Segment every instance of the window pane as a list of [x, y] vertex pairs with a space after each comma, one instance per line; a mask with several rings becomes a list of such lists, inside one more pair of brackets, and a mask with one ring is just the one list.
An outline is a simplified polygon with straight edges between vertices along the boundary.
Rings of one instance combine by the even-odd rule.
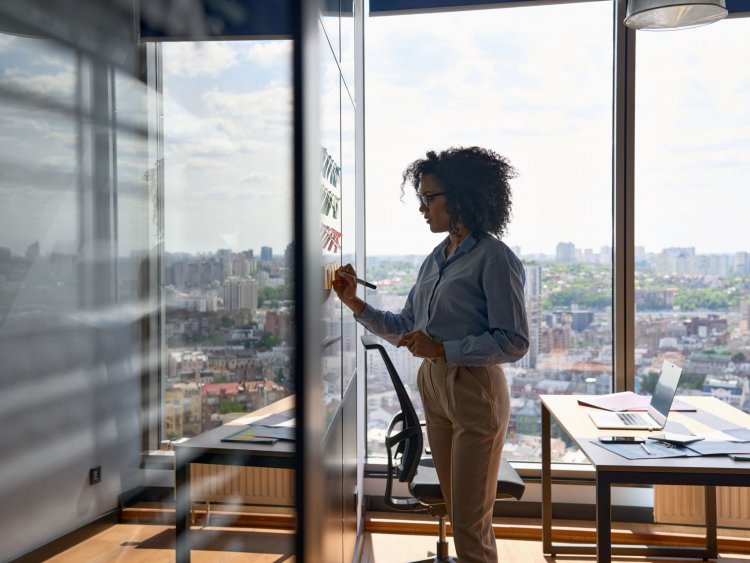
[[651, 393], [664, 358], [684, 367], [678, 394], [710, 394], [750, 412], [750, 261], [746, 207], [748, 178], [750, 174], [750, 113], [747, 102], [750, 73], [746, 58], [750, 48], [750, 20], [742, 17], [674, 34], [639, 34], [637, 43], [635, 188], [636, 286], [636, 392]]
[[[355, 166], [356, 162], [355, 143], [355, 108], [345, 91], [345, 84], [342, 79], [341, 109], [342, 166], [341, 170], [342, 192], [342, 232], [347, 235], [342, 237], [342, 264], [356, 264], [355, 225]], [[342, 320], [342, 377], [342, 391], [346, 392], [354, 376], [357, 365], [357, 347], [356, 322], [347, 308]], [[341, 21], [346, 22], [346, 18]]]
[[[402, 306], [422, 260], [446, 235], [432, 235], [422, 222], [410, 187], [401, 201], [399, 189], [403, 168], [429, 150], [442, 150], [451, 146], [483, 145], [505, 155], [520, 173], [514, 181], [514, 215], [505, 240], [525, 262], [527, 277], [527, 301], [532, 349], [519, 363], [504, 366], [514, 406], [504, 454], [511, 459], [540, 459], [540, 394], [610, 393], [612, 380], [611, 263], [612, 219], [611, 159], [612, 83], [612, 2], [593, 2], [575, 4], [370, 18], [367, 33], [367, 278], [379, 286], [367, 299], [376, 307], [398, 311]], [[383, 430], [399, 407], [381, 360], [368, 354], [368, 454], [383, 455]], [[415, 380], [419, 363], [404, 349], [390, 350], [415, 403], [419, 403]], [[553, 457], [569, 460], [582, 459], [560, 439], [553, 447]]]
[[[321, 24], [319, 33], [320, 70], [321, 184], [321, 225], [322, 259], [328, 280], [325, 286], [321, 312], [322, 328], [322, 364], [323, 398], [325, 406], [325, 423], [326, 429], [333, 420], [342, 400], [342, 304], [329, 286], [333, 273], [341, 263], [343, 237], [342, 232], [341, 129], [340, 71]], [[338, 30], [338, 16], [337, 11], [335, 21]]]
[[162, 44], [164, 169], [166, 338], [168, 347], [163, 380], [164, 439], [192, 436], [293, 393], [292, 303], [292, 150], [291, 41], [239, 41], [233, 42], [168, 43]]

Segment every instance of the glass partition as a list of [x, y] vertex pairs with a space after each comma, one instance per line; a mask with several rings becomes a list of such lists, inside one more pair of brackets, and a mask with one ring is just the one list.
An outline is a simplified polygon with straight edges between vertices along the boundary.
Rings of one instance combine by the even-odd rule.
[[[60, 9], [53, 3], [30, 7], [25, 3], [9, 1], [0, 4], [0, 286], [0, 438], [5, 452], [0, 460], [0, 496], [9, 513], [0, 517], [0, 560], [13, 560], [111, 511], [120, 494], [136, 486], [141, 443], [140, 376], [147, 364], [141, 354], [149, 308], [141, 293], [150, 240], [148, 188], [144, 173], [148, 168], [145, 117], [146, 90], [137, 70], [132, 11], [101, 5], [95, 16], [70, 18], [81, 7], [75, 2]], [[87, 479], [91, 467], [100, 467], [101, 483], [94, 489]]]
[[[335, 20], [323, 14], [319, 28], [320, 56], [320, 94], [321, 160], [321, 241], [324, 269], [326, 277], [321, 316], [322, 324], [322, 360], [323, 394], [326, 428], [330, 425], [342, 401], [341, 339], [342, 305], [330, 287], [330, 282], [341, 261], [343, 239], [342, 230], [341, 123], [340, 74], [334, 53], [338, 48], [338, 5]], [[323, 26], [327, 18], [330, 25], [335, 21], [335, 32]]]

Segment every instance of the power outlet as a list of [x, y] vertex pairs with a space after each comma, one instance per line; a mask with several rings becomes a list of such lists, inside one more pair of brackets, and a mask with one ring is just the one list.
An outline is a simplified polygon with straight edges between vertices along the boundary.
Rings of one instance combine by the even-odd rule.
[[89, 481], [91, 485], [93, 485], [101, 482], [101, 466], [97, 466], [91, 468], [89, 472]]

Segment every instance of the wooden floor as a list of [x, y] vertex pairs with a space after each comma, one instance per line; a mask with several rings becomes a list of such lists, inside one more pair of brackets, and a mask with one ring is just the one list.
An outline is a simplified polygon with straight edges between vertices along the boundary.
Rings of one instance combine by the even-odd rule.
[[[116, 524], [48, 560], [57, 563], [171, 563], [175, 561], [174, 542], [174, 528], [170, 525]], [[196, 563], [282, 563], [294, 561], [294, 532], [247, 528], [193, 528], [191, 535], [195, 548], [192, 552], [192, 560]], [[436, 537], [432, 535], [407, 535], [371, 532], [366, 535], [361, 563], [399, 563], [423, 559], [434, 554]], [[501, 539], [497, 541], [500, 561], [526, 563], [595, 563], [595, 557], [572, 556], [544, 557], [540, 541]], [[661, 561], [665, 563], [680, 561], [701, 561], [694, 559], [650, 559], [634, 557], [615, 557], [612, 561], [621, 562]], [[722, 563], [745, 563], [750, 561], [750, 554], [725, 554], [715, 561]], [[450, 537], [451, 553], [456, 554]], [[743, 537], [747, 532], [738, 532]]]
[[[175, 563], [174, 539], [175, 533], [173, 526], [134, 524], [116, 524], [111, 527], [46, 561], [59, 563]], [[192, 528], [191, 541], [194, 547], [191, 553], [191, 561], [195, 563], [281, 563], [294, 561], [294, 533], [290, 531], [270, 531], [266, 529], [212, 527], [208, 528]]]
[[[396, 563], [422, 560], [435, 554], [436, 538], [421, 536], [401, 536], [390, 534], [367, 534], [361, 563]], [[595, 563], [596, 557], [576, 556], [571, 555], [552, 557], [542, 555], [541, 542], [503, 539], [497, 541], [499, 562], [536, 563]], [[690, 561], [694, 563], [701, 563], [701, 559], [649, 559], [642, 557], [613, 557], [613, 563], [657, 561], [663, 563]], [[747, 563], [750, 559], [750, 555], [733, 555], [723, 554], [716, 561], [720, 563]], [[451, 538], [449, 537], [450, 553], [455, 555], [455, 549]]]

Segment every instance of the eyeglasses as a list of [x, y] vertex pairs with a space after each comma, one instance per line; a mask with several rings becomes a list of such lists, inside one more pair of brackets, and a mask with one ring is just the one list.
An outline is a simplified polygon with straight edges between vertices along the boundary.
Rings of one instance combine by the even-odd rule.
[[436, 192], [434, 193], [430, 193], [424, 194], [418, 192], [417, 197], [421, 205], [427, 207], [432, 200], [434, 198], [441, 195], [445, 195], [445, 192]]

